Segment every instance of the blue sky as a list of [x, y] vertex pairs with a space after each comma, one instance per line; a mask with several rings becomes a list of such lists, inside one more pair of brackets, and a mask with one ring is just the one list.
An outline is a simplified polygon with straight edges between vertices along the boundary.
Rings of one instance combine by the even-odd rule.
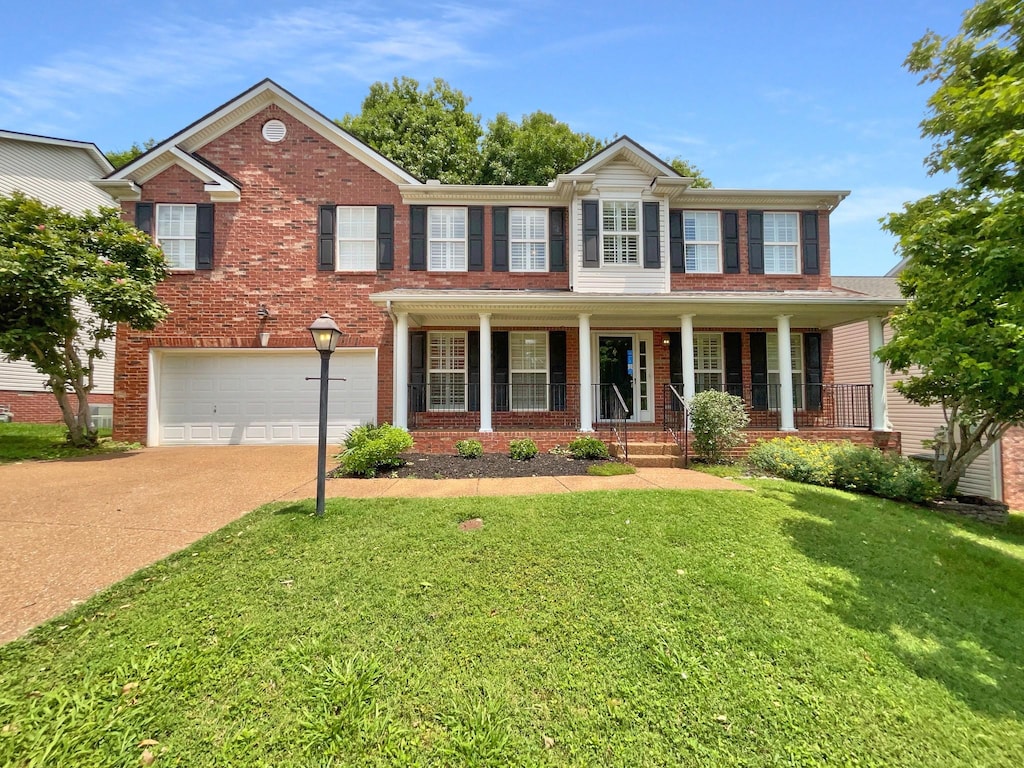
[[852, 194], [832, 216], [833, 274], [882, 274], [897, 261], [891, 238], [880, 230], [877, 218], [943, 186], [942, 180], [928, 177], [921, 163], [930, 146], [918, 133], [929, 91], [901, 66], [913, 42], [930, 29], [946, 36], [956, 31], [969, 0], [859, 0], [855, 2], [621, 1], [395, 2], [269, 2], [258, 0], [56, 2], [6, 3], [0, 35], [0, 128], [96, 142], [104, 150], [124, 149], [134, 141], [165, 138], [268, 76], [331, 118], [358, 111], [371, 83], [407, 74], [424, 82], [441, 76], [472, 98], [471, 109], [486, 121], [502, 111], [516, 118], [540, 108], [580, 130], [605, 138], [625, 134], [664, 157], [682, 156], [702, 169], [718, 188], [851, 189]]

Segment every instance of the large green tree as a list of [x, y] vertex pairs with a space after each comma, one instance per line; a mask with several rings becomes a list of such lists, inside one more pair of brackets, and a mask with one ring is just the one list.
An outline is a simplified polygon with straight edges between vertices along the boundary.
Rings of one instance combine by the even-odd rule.
[[98, 436], [89, 416], [89, 395], [94, 386], [95, 362], [104, 355], [100, 343], [112, 337], [116, 323], [128, 323], [136, 329], [151, 330], [168, 312], [158, 299], [154, 287], [166, 274], [163, 254], [146, 235], [122, 220], [115, 208], [75, 215], [17, 193], [0, 197], [0, 353], [12, 360], [27, 360], [47, 378], [47, 385], [57, 399], [71, 442], [79, 446], [94, 445]]
[[140, 146], [138, 142], [133, 142], [131, 146], [127, 149], [118, 151], [109, 151], [104, 154], [108, 160], [115, 169], [120, 169], [155, 146], [157, 141], [153, 138], [148, 139]]
[[1014, 425], [1024, 422], [1024, 177], [1021, 173], [1024, 145], [1024, 3], [1008, 0], [982, 0], [965, 14], [959, 34], [946, 39], [930, 32], [914, 45], [905, 65], [935, 87], [921, 131], [934, 142], [926, 163], [931, 173], [954, 173], [956, 186], [905, 205], [902, 212], [889, 215], [883, 226], [898, 237], [900, 251], [908, 264], [898, 280], [909, 302], [893, 316], [894, 338], [879, 354], [893, 370], [912, 374], [897, 387], [912, 401], [922, 405], [941, 403], [947, 419], [941, 437], [937, 476], [945, 491], [951, 494], [967, 466]]
[[603, 142], [588, 133], [578, 133], [548, 113], [537, 111], [524, 117], [518, 123], [502, 112], [490, 123], [481, 144], [482, 164], [480, 184], [545, 185], [559, 174], [569, 171], [602, 147]]

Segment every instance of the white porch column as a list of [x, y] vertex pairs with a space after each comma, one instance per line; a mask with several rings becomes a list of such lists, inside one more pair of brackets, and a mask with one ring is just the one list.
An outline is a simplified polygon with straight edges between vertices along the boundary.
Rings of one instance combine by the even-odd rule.
[[592, 368], [590, 314], [579, 314], [579, 372], [580, 394], [580, 432], [593, 432], [593, 409], [591, 372]]
[[492, 432], [492, 387], [491, 316], [488, 312], [479, 314], [480, 322], [480, 401], [480, 432]]
[[870, 367], [872, 390], [871, 398], [872, 430], [877, 431], [892, 431], [892, 426], [888, 418], [885, 379], [885, 365], [875, 354], [884, 343], [882, 317], [870, 317], [868, 321], [870, 357]]
[[790, 334], [790, 315], [777, 315], [777, 340], [779, 375], [780, 384], [779, 389], [780, 431], [795, 431], [791, 341]]
[[409, 337], [408, 312], [398, 312], [395, 329], [393, 371], [394, 388], [392, 425], [403, 428], [408, 429], [408, 397], [409, 375]]
[[695, 393], [694, 341], [693, 334], [693, 313], [680, 316], [681, 326], [681, 345], [683, 388], [683, 397], [688, 407]]

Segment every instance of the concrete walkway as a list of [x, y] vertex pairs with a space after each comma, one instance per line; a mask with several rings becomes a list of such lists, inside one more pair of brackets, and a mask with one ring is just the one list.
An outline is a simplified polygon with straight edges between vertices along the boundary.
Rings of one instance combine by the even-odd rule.
[[[183, 548], [266, 502], [315, 497], [315, 446], [245, 447], [159, 448], [87, 459], [0, 465], [0, 642], [8, 641], [145, 566]], [[498, 496], [624, 489], [677, 489], [748, 490], [742, 485], [700, 473], [669, 469], [652, 469], [617, 477], [544, 477], [505, 479], [441, 480], [412, 479], [328, 480], [326, 493], [331, 498]]]

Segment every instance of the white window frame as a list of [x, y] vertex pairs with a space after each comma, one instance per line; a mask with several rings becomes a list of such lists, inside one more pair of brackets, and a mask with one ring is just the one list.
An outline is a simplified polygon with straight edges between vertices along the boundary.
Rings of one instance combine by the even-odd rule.
[[[196, 266], [197, 238], [196, 234], [197, 204], [163, 203], [156, 203], [156, 216], [155, 237], [156, 241], [164, 252], [168, 267], [172, 271], [194, 271]], [[171, 209], [181, 209], [183, 214], [186, 209], [191, 210], [192, 219], [191, 234], [186, 231], [184, 214], [180, 219], [182, 225], [177, 232], [171, 233], [162, 232], [161, 212]], [[174, 243], [188, 243], [192, 245], [190, 259], [187, 253], [183, 261], [177, 261], [178, 255], [173, 256], [177, 260], [173, 263], [165, 248], [165, 244]]]
[[[517, 412], [530, 411], [549, 411], [550, 355], [549, 334], [545, 331], [510, 331], [509, 336], [509, 371], [510, 391], [509, 402], [512, 410]], [[519, 339], [525, 347], [532, 339], [534, 344], [544, 344], [544, 353], [541, 368], [534, 367], [515, 367], [516, 343]], [[535, 399], [533, 387], [538, 386], [533, 383], [525, 385], [528, 389], [526, 399], [531, 401], [528, 407], [521, 407], [517, 401], [517, 387], [516, 376], [536, 376], [542, 373], [544, 378], [542, 397]]]
[[[539, 208], [510, 208], [509, 213], [509, 272], [546, 272], [548, 268], [548, 210]], [[527, 219], [521, 226], [523, 231], [520, 237], [516, 236], [516, 216]], [[516, 246], [525, 247], [526, 252], [517, 267]], [[536, 216], [540, 223], [540, 234], [538, 235], [528, 220]]]
[[[695, 393], [707, 390], [724, 391], [724, 338], [722, 332], [699, 332], [693, 334], [693, 349], [695, 384]], [[717, 348], [717, 359], [712, 360], [710, 355], [705, 355], [705, 342], [713, 341]], [[707, 377], [717, 376], [717, 384], [709, 383]]]
[[[377, 206], [336, 206], [336, 250], [335, 271], [356, 272], [375, 272], [377, 267]], [[343, 234], [346, 230], [343, 221], [343, 214], [356, 214], [369, 215], [370, 223], [370, 236], [366, 235], [365, 231], [357, 236], [352, 234]], [[365, 254], [346, 253], [347, 248], [357, 246], [365, 246], [370, 245], [368, 258]], [[360, 222], [361, 226], [365, 226], [366, 222]], [[357, 259], [363, 260], [362, 266]]]
[[[765, 211], [763, 215], [762, 224], [764, 236], [764, 270], [765, 274], [791, 275], [800, 273], [801, 256], [800, 249], [800, 218], [797, 212], [787, 212]], [[770, 216], [774, 222], [775, 217], [792, 217], [794, 236], [793, 240], [768, 239], [768, 220]], [[782, 269], [780, 252], [785, 248], [792, 248], [793, 258], [792, 270]], [[777, 227], [773, 225], [772, 230], [777, 231]]]
[[[640, 199], [601, 199], [600, 204], [600, 228], [601, 260], [602, 266], [631, 267], [643, 267], [642, 213], [642, 205]], [[636, 230], [615, 228], [606, 230], [605, 223], [605, 206], [627, 206], [634, 207], [636, 212]], [[627, 245], [630, 239], [635, 240], [635, 260], [612, 260], [607, 247], [608, 241], [613, 238]], [[628, 245], [624, 252], [628, 259]]]
[[[719, 211], [709, 211], [683, 210], [684, 260], [686, 273], [705, 274], [714, 274], [722, 272], [722, 237], [721, 216]], [[712, 240], [698, 238], [699, 228], [697, 224], [698, 217], [713, 217], [714, 217], [716, 238]], [[701, 247], [713, 246], [715, 250], [715, 262], [713, 268], [701, 268], [698, 253]], [[687, 236], [688, 232], [687, 221], [689, 217], [694, 217], [694, 235], [692, 239]], [[694, 249], [693, 261], [691, 267], [690, 246]]]
[[[803, 333], [790, 333], [794, 410], [804, 410], [804, 375], [805, 369], [804, 360]], [[766, 333], [766, 340], [768, 372], [769, 408], [774, 409], [779, 407], [778, 393], [781, 391], [780, 386], [778, 355], [778, 333]], [[775, 361], [774, 369], [772, 365], [772, 359], [774, 355]]]
[[[429, 411], [448, 412], [465, 412], [468, 407], [468, 364], [469, 354], [467, 333], [463, 331], [432, 331], [427, 333], [427, 377], [428, 391], [427, 406]], [[453, 342], [461, 341], [462, 349], [462, 367], [441, 367], [441, 361], [435, 355], [434, 341], [442, 338]], [[440, 377], [458, 377], [461, 376], [461, 391], [458, 384], [448, 384], [445, 380], [439, 381]], [[444, 398], [438, 397], [445, 385], [453, 387], [450, 393]]]
[[[427, 270], [435, 272], [468, 272], [468, 207], [430, 206], [427, 213]], [[445, 231], [442, 235], [434, 236], [435, 217], [445, 217], [439, 223]], [[435, 255], [435, 245], [444, 246], [443, 251]], [[455, 234], [460, 223], [463, 235], [460, 237]], [[457, 253], [459, 244], [461, 247], [461, 255]]]

